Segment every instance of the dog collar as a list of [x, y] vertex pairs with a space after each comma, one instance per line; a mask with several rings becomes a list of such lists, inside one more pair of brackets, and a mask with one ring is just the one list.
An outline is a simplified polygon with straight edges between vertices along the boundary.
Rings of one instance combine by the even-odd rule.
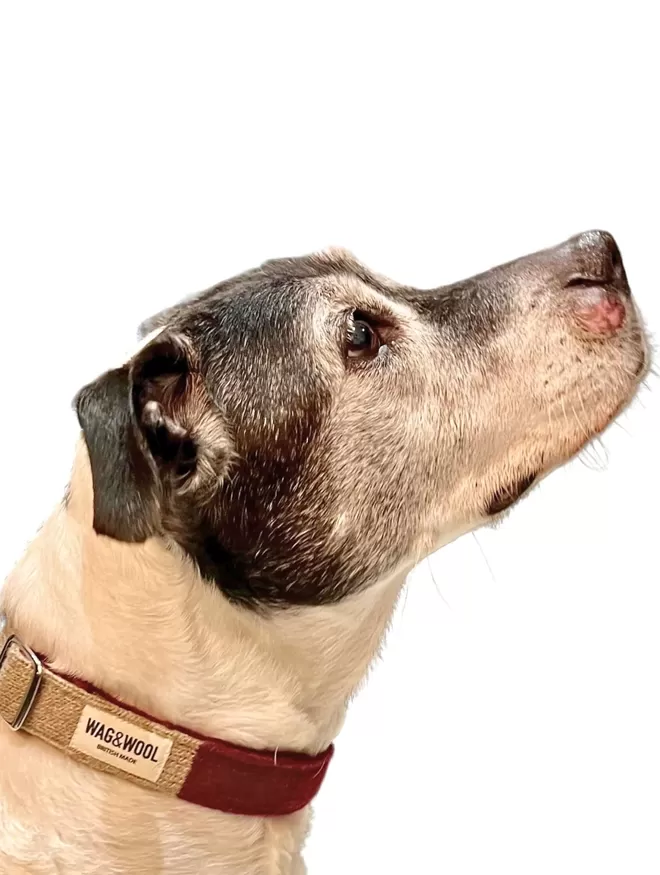
[[118, 700], [89, 683], [53, 670], [41, 655], [36, 653], [7, 628], [0, 614], [0, 716], [13, 730], [26, 732], [57, 748], [81, 763], [141, 786], [209, 808], [235, 814], [264, 817], [286, 815], [301, 809], [310, 803], [319, 790], [334, 750], [333, 745], [318, 755], [253, 750], [199, 734], [168, 722], [158, 720]]

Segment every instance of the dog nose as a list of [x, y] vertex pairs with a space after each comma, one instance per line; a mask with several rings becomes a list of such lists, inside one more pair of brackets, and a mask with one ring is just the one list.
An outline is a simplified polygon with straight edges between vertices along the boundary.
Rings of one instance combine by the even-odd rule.
[[578, 285], [584, 283], [594, 281], [601, 284], [610, 284], [618, 281], [628, 292], [620, 251], [614, 238], [609, 232], [598, 230], [593, 230], [585, 232], [570, 239], [564, 246], [567, 265], [572, 272], [568, 284]]
[[620, 252], [614, 237], [606, 231], [592, 230], [572, 238], [560, 248], [563, 267], [566, 271], [565, 290], [570, 296], [570, 305], [580, 327], [589, 334], [602, 337], [613, 335], [621, 329], [626, 319], [625, 298], [631, 296]]

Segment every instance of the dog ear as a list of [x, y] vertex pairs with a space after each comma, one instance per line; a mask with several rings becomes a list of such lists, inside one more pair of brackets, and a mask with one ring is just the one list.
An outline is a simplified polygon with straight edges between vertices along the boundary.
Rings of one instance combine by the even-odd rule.
[[91, 466], [93, 486], [93, 525], [97, 532], [123, 541], [134, 542], [143, 541], [156, 531], [158, 515], [158, 486], [154, 468], [149, 459], [132, 413], [130, 365], [109, 371], [80, 390], [73, 402], [87, 447]]
[[182, 337], [161, 333], [125, 366], [108, 372], [78, 392], [74, 404], [89, 452], [94, 492], [94, 527], [97, 532], [123, 541], [139, 542], [162, 531], [162, 507], [164, 498], [199, 481], [201, 474], [219, 473], [216, 463], [226, 455], [227, 443], [219, 414], [209, 398], [190, 347]]

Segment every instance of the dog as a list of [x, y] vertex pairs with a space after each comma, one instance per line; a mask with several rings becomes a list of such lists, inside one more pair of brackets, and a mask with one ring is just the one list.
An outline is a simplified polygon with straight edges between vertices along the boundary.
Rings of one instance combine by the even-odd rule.
[[82, 431], [66, 496], [10, 575], [1, 596], [5, 624], [0, 672], [0, 871], [9, 875], [124, 873], [301, 875], [311, 801], [325, 773], [348, 704], [378, 651], [406, 576], [425, 555], [503, 514], [548, 473], [574, 456], [630, 403], [648, 367], [647, 343], [617, 245], [609, 233], [592, 231], [464, 281], [427, 292], [404, 286], [373, 273], [344, 250], [271, 261], [169, 308], [141, 327], [142, 344], [131, 360], [84, 387], [73, 402]]

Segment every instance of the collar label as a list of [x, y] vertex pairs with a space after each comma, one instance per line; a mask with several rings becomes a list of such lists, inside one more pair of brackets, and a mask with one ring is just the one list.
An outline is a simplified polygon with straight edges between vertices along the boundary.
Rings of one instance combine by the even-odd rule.
[[112, 714], [87, 704], [83, 710], [68, 747], [130, 774], [155, 783], [160, 776], [170, 754], [172, 746], [172, 740], [128, 722]]

